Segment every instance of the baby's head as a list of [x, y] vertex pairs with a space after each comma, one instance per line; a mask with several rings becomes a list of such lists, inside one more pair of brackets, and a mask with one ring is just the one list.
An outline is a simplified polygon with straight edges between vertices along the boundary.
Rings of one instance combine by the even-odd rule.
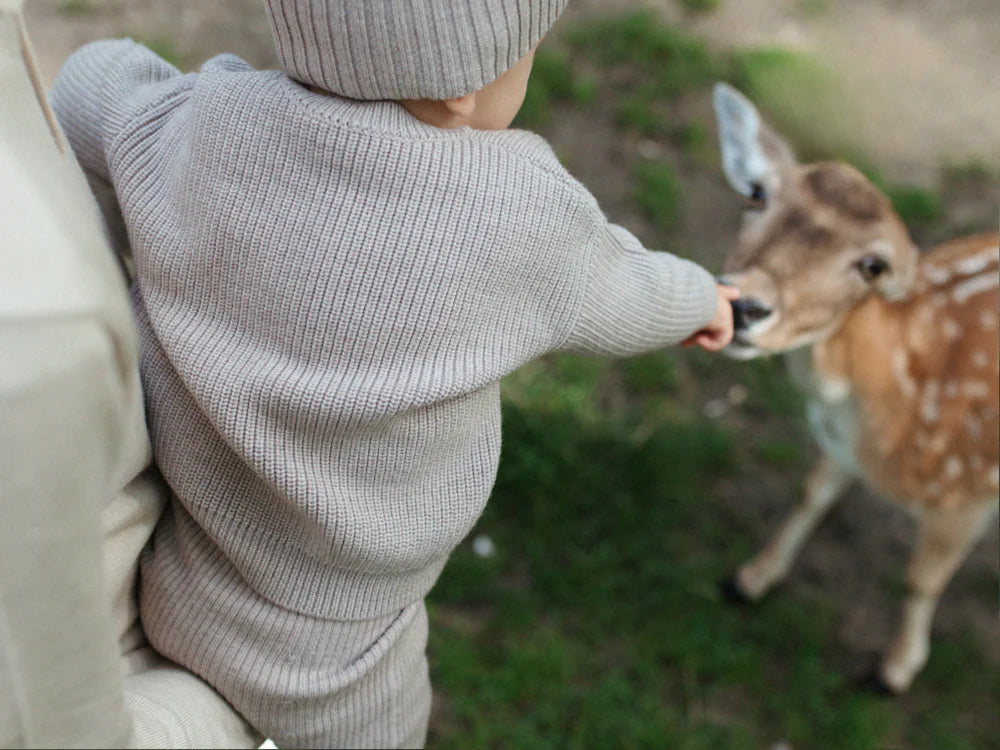
[[290, 76], [312, 87], [357, 100], [397, 100], [419, 119], [441, 127], [469, 126], [484, 129], [501, 129], [507, 127], [521, 105], [535, 47], [570, 0], [265, 0], [280, 63]]

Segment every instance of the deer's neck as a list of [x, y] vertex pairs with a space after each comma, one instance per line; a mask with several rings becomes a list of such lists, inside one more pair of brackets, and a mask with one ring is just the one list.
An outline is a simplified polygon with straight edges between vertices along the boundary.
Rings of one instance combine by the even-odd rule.
[[858, 411], [856, 402], [849, 383], [839, 373], [826, 371], [823, 365], [822, 343], [788, 352], [785, 356], [787, 366], [793, 380], [806, 395], [806, 413], [810, 429], [822, 451], [845, 469], [855, 474], [860, 473], [860, 465], [857, 457], [858, 433]]
[[859, 304], [832, 335], [812, 346], [791, 352], [786, 356], [791, 375], [807, 396], [809, 423], [815, 437], [823, 450], [845, 468], [858, 473], [879, 454], [891, 452], [904, 436], [906, 420], [899, 417], [910, 411], [900, 387], [899, 375], [894, 368], [893, 357], [902, 335], [898, 306], [879, 297], [871, 297]]

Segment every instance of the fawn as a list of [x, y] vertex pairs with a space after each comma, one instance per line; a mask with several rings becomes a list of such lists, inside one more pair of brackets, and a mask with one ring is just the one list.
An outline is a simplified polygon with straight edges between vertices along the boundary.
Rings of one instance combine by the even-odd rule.
[[719, 125], [723, 167], [730, 186], [749, 199], [735, 251], [726, 262], [723, 280], [739, 289], [742, 296], [733, 303], [736, 334], [726, 353], [742, 359], [784, 352], [794, 381], [807, 395], [808, 421], [824, 455], [807, 479], [804, 502], [791, 513], [771, 542], [737, 570], [733, 583], [741, 596], [756, 601], [785, 576], [807, 536], [854, 478], [917, 515], [920, 533], [908, 567], [907, 592], [899, 629], [878, 670], [880, 685], [897, 694], [905, 691], [927, 660], [932, 619], [940, 594], [975, 542], [998, 514], [998, 468], [998, 235], [959, 238], [920, 254], [889, 201], [857, 170], [843, 163], [798, 164], [788, 143], [763, 121], [753, 104], [729, 85], [716, 84], [713, 101]]

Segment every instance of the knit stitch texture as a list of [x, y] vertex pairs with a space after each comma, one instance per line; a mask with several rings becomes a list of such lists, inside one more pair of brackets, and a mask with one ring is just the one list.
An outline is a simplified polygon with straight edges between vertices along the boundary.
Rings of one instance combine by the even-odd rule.
[[447, 99], [478, 90], [510, 68], [536, 45], [559, 17], [569, 0], [342, 0], [265, 0], [279, 62], [292, 78], [343, 96], [362, 100]]

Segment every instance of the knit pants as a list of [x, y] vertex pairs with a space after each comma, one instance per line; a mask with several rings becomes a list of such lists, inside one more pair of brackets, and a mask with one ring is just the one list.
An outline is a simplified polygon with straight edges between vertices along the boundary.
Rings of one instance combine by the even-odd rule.
[[366, 621], [332, 621], [290, 611], [258, 595], [210, 541], [180, 549], [170, 527], [185, 513], [167, 510], [157, 532], [154, 550], [145, 552], [142, 568], [140, 609], [149, 640], [159, 651], [209, 681], [253, 726], [282, 747], [313, 748], [422, 747], [425, 740], [431, 697], [426, 658], [427, 616], [422, 599], [394, 614]]

